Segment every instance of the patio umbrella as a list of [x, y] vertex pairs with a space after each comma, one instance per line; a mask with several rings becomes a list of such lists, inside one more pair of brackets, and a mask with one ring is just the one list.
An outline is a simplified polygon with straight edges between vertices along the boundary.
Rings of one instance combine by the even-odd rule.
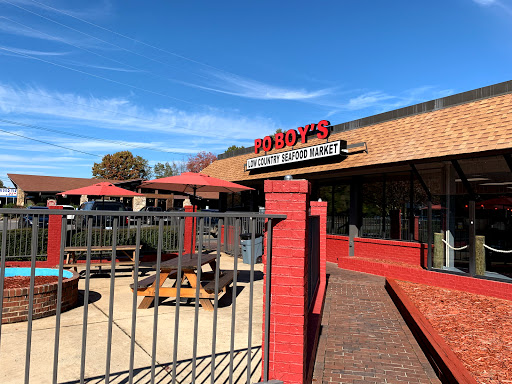
[[121, 188], [116, 186], [109, 182], [101, 182], [90, 186], [69, 190], [57, 194], [60, 195], [85, 195], [102, 196], [104, 200], [105, 195], [106, 196], [121, 197], [142, 196], [142, 194]]
[[180, 175], [146, 181], [141, 184], [142, 188], [162, 189], [167, 190], [184, 193], [192, 193], [195, 199], [197, 191], [204, 192], [225, 192], [229, 193], [238, 192], [249, 190], [253, 190], [253, 188], [248, 187], [199, 173], [187, 172]]

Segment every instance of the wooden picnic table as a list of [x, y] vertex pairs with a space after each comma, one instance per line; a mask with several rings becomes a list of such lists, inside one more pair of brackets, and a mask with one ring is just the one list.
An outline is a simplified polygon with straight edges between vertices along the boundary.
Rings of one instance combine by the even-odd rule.
[[[66, 262], [64, 265], [65, 268], [73, 268], [76, 272], [78, 266], [85, 266], [85, 263], [78, 263], [80, 256], [77, 257], [77, 254], [84, 254], [88, 251], [88, 246], [69, 246], [64, 248], [66, 255]], [[129, 261], [116, 261], [116, 265], [129, 265], [133, 266], [135, 263], [135, 257], [137, 248], [136, 245], [116, 245], [116, 253], [123, 255], [129, 258]], [[99, 253], [97, 252], [105, 253], [112, 252], [112, 245], [105, 246], [91, 246], [90, 248], [91, 252]], [[104, 262], [91, 262], [89, 265], [99, 267], [108, 266], [108, 264]], [[142, 245], [138, 248], [141, 249]]]
[[[213, 272], [203, 272], [201, 269], [201, 281], [198, 283], [197, 269], [198, 271], [198, 253], [192, 254], [183, 254], [181, 259], [182, 267], [182, 275], [181, 277], [182, 285], [180, 289], [180, 298], [196, 298], [196, 286], [199, 284], [199, 301], [203, 308], [210, 311], [214, 309], [210, 300], [215, 298], [215, 286], [216, 254], [202, 254], [201, 259], [201, 266], [209, 264]], [[177, 280], [178, 257], [161, 263], [159, 273], [160, 277], [159, 292], [159, 297], [177, 297], [177, 290], [176, 286]], [[138, 308], [143, 309], [149, 308], [154, 300], [156, 289], [156, 281], [157, 273], [139, 281], [137, 288], [137, 296], [145, 296]], [[219, 271], [218, 293], [222, 292], [226, 292], [229, 285], [233, 280], [234, 275], [233, 271]], [[176, 279], [172, 287], [162, 287], [166, 279]], [[130, 286], [133, 291], [135, 285], [131, 284]], [[189, 286], [183, 286], [188, 282]]]

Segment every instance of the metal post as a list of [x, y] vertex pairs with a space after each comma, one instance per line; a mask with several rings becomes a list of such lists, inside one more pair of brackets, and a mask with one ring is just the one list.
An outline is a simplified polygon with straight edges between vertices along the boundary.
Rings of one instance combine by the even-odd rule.
[[476, 257], [475, 238], [476, 234], [475, 227], [475, 200], [469, 200], [469, 241], [468, 245], [469, 255], [469, 272], [471, 276], [476, 276]]
[[408, 227], [409, 233], [409, 238], [406, 240], [414, 240], [414, 213], [413, 209], [414, 201], [414, 175], [412, 171], [410, 173], [409, 194], [409, 229]]
[[350, 187], [350, 202], [349, 225], [349, 256], [355, 256], [355, 251], [354, 238], [359, 237], [360, 233], [362, 218], [362, 199], [361, 194], [362, 190], [361, 186], [361, 182], [359, 178], [353, 177]]
[[381, 238], [385, 238], [386, 232], [386, 224], [385, 226], [386, 218], [386, 206], [387, 204], [386, 199], [387, 193], [386, 195], [387, 182], [386, 178], [387, 180], [386, 174], [384, 174], [383, 177], [382, 199], [381, 228]]
[[427, 220], [428, 236], [427, 244], [428, 248], [427, 253], [427, 266], [428, 270], [432, 270], [432, 243], [433, 235], [432, 214], [432, 203], [431, 199], [429, 199], [427, 205], [428, 203], [428, 216]]

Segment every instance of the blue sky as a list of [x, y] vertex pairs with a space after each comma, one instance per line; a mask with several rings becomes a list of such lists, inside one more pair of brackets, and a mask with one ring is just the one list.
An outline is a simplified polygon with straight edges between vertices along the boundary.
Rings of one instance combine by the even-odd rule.
[[[326, 119], [335, 124], [511, 79], [512, 57], [512, 0], [352, 1], [159, 1], [144, 2], [124, 1], [0, 0], [0, 180], [9, 185], [6, 173], [15, 173], [78, 177], [91, 177], [91, 168], [103, 155], [121, 150], [130, 150], [151, 162], [182, 161], [188, 156], [203, 150], [221, 153], [232, 144], [251, 146], [254, 140], [280, 128], [284, 130]], [[54, 144], [50, 145], [26, 137]]]

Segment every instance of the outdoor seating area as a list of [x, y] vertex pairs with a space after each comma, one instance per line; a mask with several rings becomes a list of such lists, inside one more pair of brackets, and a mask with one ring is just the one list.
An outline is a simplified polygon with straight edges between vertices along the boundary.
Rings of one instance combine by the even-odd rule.
[[[157, 337], [156, 350], [156, 377], [159, 383], [171, 383], [174, 346], [174, 324], [176, 312], [176, 297], [161, 297], [158, 306], [158, 327], [154, 329], [154, 304], [149, 304], [146, 310], [136, 310], [136, 333], [131, 335], [133, 294], [130, 288], [134, 281], [129, 271], [118, 270], [115, 275], [114, 296], [110, 293], [111, 275], [95, 274], [89, 280], [88, 326], [86, 330], [87, 344], [87, 357], [85, 371], [86, 382], [95, 383], [104, 377], [107, 354], [110, 303], [112, 299], [112, 346], [110, 360], [111, 382], [118, 383], [127, 381], [129, 376], [130, 344], [134, 340], [134, 383], [150, 383], [151, 359], [147, 352], [152, 350], [153, 337]], [[247, 332], [249, 325], [250, 266], [231, 256], [220, 253], [220, 270], [233, 270], [236, 261], [239, 273], [235, 298], [235, 329], [231, 328], [233, 312], [233, 295], [220, 295], [216, 313], [199, 309], [197, 314], [200, 337], [196, 352], [196, 382], [211, 382], [213, 326], [214, 317], [217, 323], [215, 362], [216, 382], [228, 381], [230, 345], [233, 336], [235, 356], [233, 363], [233, 376], [236, 382], [246, 381], [247, 373]], [[79, 302], [77, 307], [61, 314], [61, 321], [58, 383], [78, 383], [80, 379], [80, 356], [84, 308], [83, 304], [86, 280], [82, 278], [79, 282]], [[55, 316], [33, 321], [30, 383], [45, 383], [52, 377], [52, 363], [48, 364], [48, 357], [53, 355], [55, 327]], [[25, 360], [25, 348], [12, 348], [26, 337], [28, 322], [2, 325], [2, 343], [0, 349], [0, 382], [23, 382], [24, 372], [18, 363]], [[178, 361], [176, 367], [178, 382], [191, 382], [192, 369], [195, 302], [190, 297], [187, 301], [181, 300], [179, 304], [179, 340], [177, 345]], [[260, 324], [262, 320], [263, 265], [255, 265], [254, 295], [252, 308], [254, 321]], [[253, 363], [252, 382], [258, 382], [261, 374], [261, 348], [262, 326], [253, 326], [251, 356]], [[137, 304], [143, 303], [146, 298], [138, 295]], [[79, 264], [79, 271], [84, 269], [86, 264]], [[149, 274], [154, 276], [155, 269]]]

